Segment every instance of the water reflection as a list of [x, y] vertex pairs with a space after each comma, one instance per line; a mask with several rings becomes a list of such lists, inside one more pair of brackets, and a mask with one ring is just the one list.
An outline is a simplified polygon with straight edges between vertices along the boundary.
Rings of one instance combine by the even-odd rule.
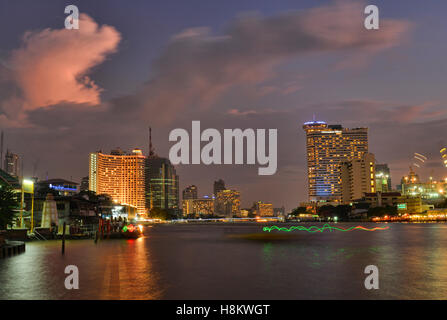
[[[447, 266], [447, 227], [442, 224], [391, 224], [389, 230], [377, 232], [366, 232], [362, 231], [321, 233], [298, 233], [295, 239], [280, 241], [261, 241], [227, 237], [231, 234], [260, 232], [263, 226], [254, 224], [238, 225], [166, 225], [148, 229], [144, 238], [133, 240], [106, 240], [95, 245], [92, 240], [67, 241], [65, 257], [61, 255], [60, 242], [54, 241], [28, 243], [25, 254], [6, 259], [0, 261], [0, 299], [398, 299], [447, 299], [447, 275], [444, 271]], [[64, 286], [64, 268], [70, 264], [78, 266], [80, 273], [80, 290], [66, 290]], [[380, 290], [366, 290], [363, 285], [365, 277], [364, 268], [371, 263], [379, 268]]]

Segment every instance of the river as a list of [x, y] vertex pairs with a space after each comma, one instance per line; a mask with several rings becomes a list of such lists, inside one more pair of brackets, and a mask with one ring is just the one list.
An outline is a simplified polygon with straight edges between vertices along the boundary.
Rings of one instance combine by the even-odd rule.
[[[103, 240], [95, 244], [93, 240], [67, 240], [65, 256], [61, 256], [61, 241], [28, 242], [24, 254], [0, 260], [0, 299], [447, 299], [447, 224], [387, 224], [390, 229], [373, 232], [358, 230], [348, 232], [330, 231], [311, 233], [303, 231], [293, 231], [294, 238], [288, 239], [267, 240], [236, 238], [231, 236], [238, 234], [263, 233], [261, 224], [166, 224], [146, 228], [144, 237], [134, 240]], [[63, 284], [66, 276], [64, 272], [66, 265], [76, 265], [79, 271], [80, 290], [67, 290]], [[379, 271], [379, 290], [367, 290], [363, 284], [367, 275], [363, 271], [367, 265], [376, 265]], [[385, 224], [360, 223], [364, 227], [373, 228]], [[347, 228], [354, 224], [337, 223], [338, 227]]]

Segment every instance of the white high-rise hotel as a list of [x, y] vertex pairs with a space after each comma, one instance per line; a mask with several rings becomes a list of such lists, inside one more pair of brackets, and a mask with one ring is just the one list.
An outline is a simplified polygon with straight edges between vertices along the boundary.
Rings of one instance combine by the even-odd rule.
[[[370, 172], [370, 165], [374, 166], [373, 155], [364, 158], [368, 153], [368, 128], [354, 128], [352, 129], [344, 128], [340, 125], [329, 125], [322, 121], [313, 121], [304, 123], [303, 128], [306, 132], [307, 157], [308, 171], [308, 195], [310, 201], [315, 201], [346, 202], [352, 200], [352, 196], [357, 196], [365, 192], [375, 192], [374, 183], [374, 172]], [[351, 170], [344, 176], [345, 180], [343, 184], [342, 173], [343, 164], [355, 161], [354, 168], [358, 166], [356, 160], [362, 161], [365, 166], [365, 161], [367, 162], [365, 170]], [[352, 166], [345, 166], [345, 168], [352, 168]], [[346, 179], [351, 179], [351, 181], [346, 181]]]

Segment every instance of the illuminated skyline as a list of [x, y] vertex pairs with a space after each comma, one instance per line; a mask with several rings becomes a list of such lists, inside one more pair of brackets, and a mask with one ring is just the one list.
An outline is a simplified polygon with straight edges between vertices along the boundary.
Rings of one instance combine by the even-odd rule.
[[395, 182], [407, 173], [414, 151], [426, 155], [428, 159], [418, 173], [424, 180], [433, 173], [437, 180], [446, 175], [439, 150], [447, 145], [444, 135], [447, 114], [444, 64], [447, 47], [444, 38], [447, 22], [442, 14], [447, 5], [436, 1], [376, 2], [381, 12], [381, 29], [369, 33], [362, 29], [364, 3], [357, 1], [300, 1], [282, 0], [265, 2], [229, 1], [210, 4], [204, 1], [157, 3], [137, 1], [125, 5], [122, 1], [72, 1], [84, 14], [79, 35], [63, 29], [65, 4], [47, 0], [39, 1], [20, 0], [4, 2], [0, 23], [0, 127], [5, 130], [5, 146], [24, 160], [25, 176], [56, 177], [79, 181], [89, 172], [85, 156], [99, 149], [112, 149], [119, 145], [125, 149], [147, 145], [146, 127], [152, 125], [158, 154], [167, 156], [169, 148], [168, 133], [175, 128], [187, 128], [192, 120], [200, 120], [203, 128], [278, 128], [278, 172], [270, 177], [260, 177], [253, 166], [177, 166], [177, 173], [181, 178], [180, 190], [193, 183], [205, 194], [212, 192], [212, 181], [222, 178], [233, 188], [241, 192], [243, 208], [258, 198], [289, 209], [307, 199], [305, 135], [300, 126], [314, 116], [329, 123], [339, 123], [346, 127], [369, 127], [370, 149], [378, 163], [388, 163]]

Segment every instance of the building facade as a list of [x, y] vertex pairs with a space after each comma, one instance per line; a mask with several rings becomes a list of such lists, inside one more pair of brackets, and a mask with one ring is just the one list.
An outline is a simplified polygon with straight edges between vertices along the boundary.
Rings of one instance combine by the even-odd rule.
[[219, 216], [229, 217], [240, 216], [240, 192], [233, 190], [226, 189], [218, 192], [215, 201], [215, 214]]
[[198, 195], [198, 190], [196, 186], [194, 185], [192, 185], [185, 188], [182, 193], [182, 200], [195, 199], [197, 199]]
[[210, 216], [214, 216], [214, 199], [210, 198], [202, 198], [198, 199], [182, 199], [182, 211], [184, 217], [191, 217], [198, 218]]
[[259, 201], [254, 203], [254, 214], [259, 217], [270, 217], [274, 216], [274, 213], [273, 204], [269, 203], [265, 203], [261, 201]]
[[7, 150], [4, 161], [4, 170], [10, 175], [15, 177], [19, 177], [19, 156]]
[[306, 142], [308, 178], [308, 196], [310, 201], [329, 201], [342, 202], [342, 196], [341, 163], [357, 159], [361, 159], [364, 154], [368, 152], [368, 132], [367, 128], [356, 128], [352, 129], [344, 128], [340, 125], [329, 125], [322, 121], [307, 122], [302, 126], [306, 133]]
[[96, 194], [106, 194], [110, 196], [115, 203], [126, 205], [136, 208], [138, 214], [143, 214], [147, 213], [146, 206], [145, 171], [146, 158], [142, 153], [140, 149], [135, 149], [129, 154], [114, 151], [109, 154], [104, 154], [100, 152], [91, 153], [89, 167], [89, 190], [96, 192]]
[[391, 192], [393, 188], [392, 189], [391, 175], [390, 170], [387, 164], [376, 164], [375, 169], [376, 190], [382, 192]]
[[224, 180], [220, 179], [216, 181], [214, 181], [213, 190], [213, 194], [216, 198], [218, 193], [219, 192], [223, 190], [226, 190], [225, 184]]
[[146, 189], [146, 206], [149, 210], [153, 208], [157, 208], [165, 210], [172, 214], [177, 215], [179, 214], [179, 178], [176, 172], [175, 168], [167, 158], [158, 157], [157, 155], [152, 155], [147, 158], [145, 164], [146, 169], [145, 173]]
[[80, 191], [88, 191], [89, 189], [89, 176], [88, 176], [81, 178]]
[[369, 153], [363, 154], [361, 159], [355, 159], [341, 163], [342, 195], [342, 202], [346, 204], [358, 199], [364, 198], [365, 193], [372, 193], [376, 192], [375, 185], [375, 159], [373, 154]]
[[78, 193], [78, 183], [70, 181], [63, 179], [47, 179], [49, 180], [44, 180], [36, 182], [36, 192], [39, 193], [43, 192], [46, 190], [50, 189], [54, 191], [54, 193], [60, 196], [72, 196]]

